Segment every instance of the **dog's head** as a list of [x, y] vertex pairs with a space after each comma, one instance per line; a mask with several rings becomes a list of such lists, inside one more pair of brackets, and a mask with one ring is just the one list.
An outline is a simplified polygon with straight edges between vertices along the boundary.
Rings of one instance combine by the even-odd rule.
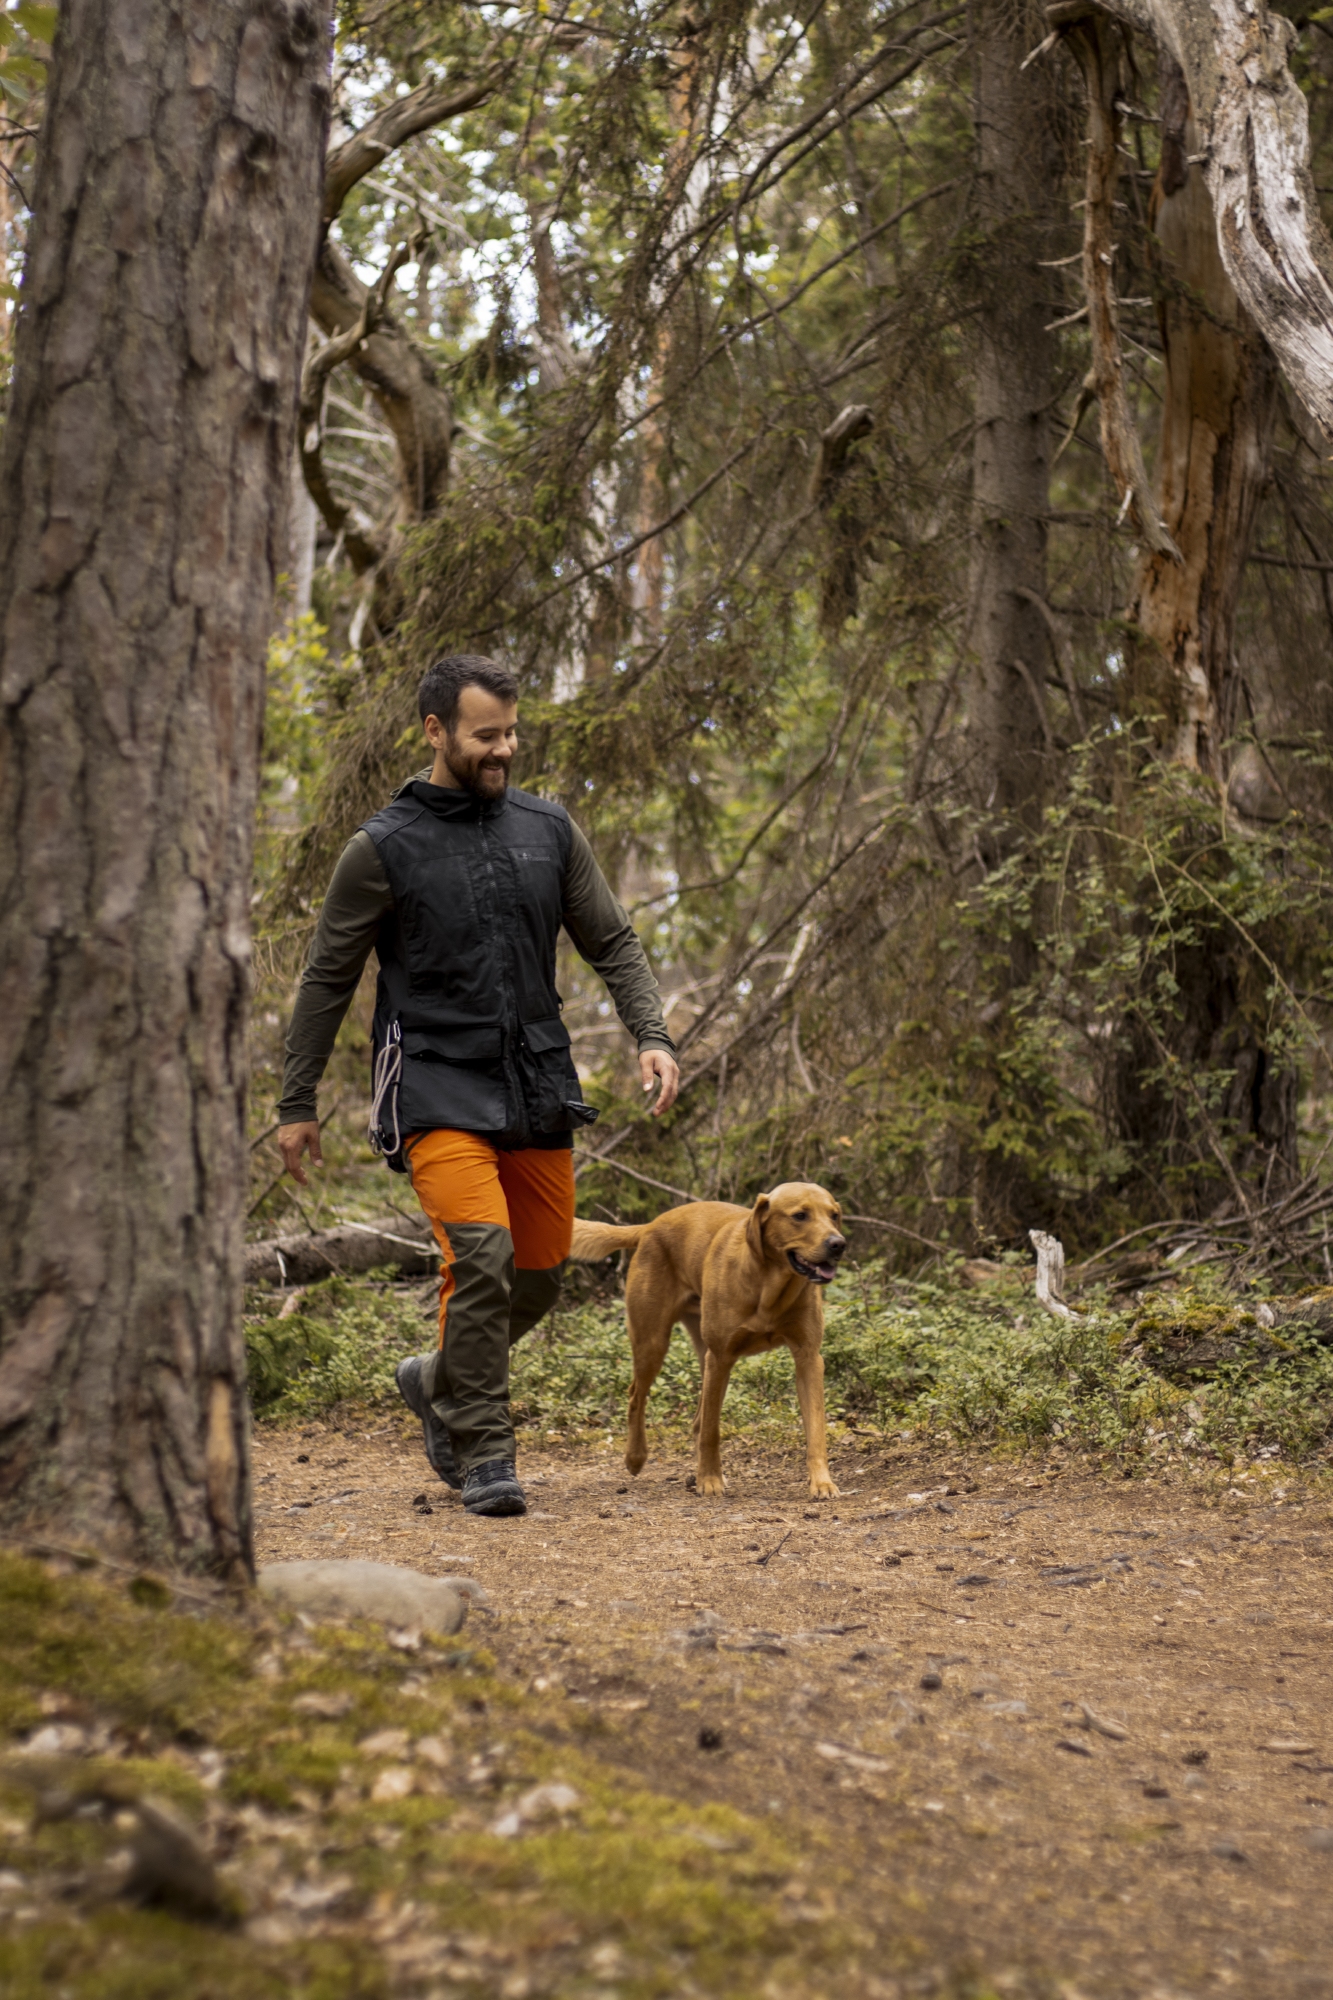
[[841, 1229], [841, 1206], [828, 1191], [814, 1183], [785, 1183], [756, 1199], [747, 1227], [748, 1241], [757, 1258], [782, 1262], [803, 1279], [821, 1285], [833, 1281], [847, 1242]]

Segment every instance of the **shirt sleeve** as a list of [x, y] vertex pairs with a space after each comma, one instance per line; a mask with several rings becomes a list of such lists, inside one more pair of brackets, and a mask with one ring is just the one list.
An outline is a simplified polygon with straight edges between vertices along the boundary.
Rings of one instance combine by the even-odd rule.
[[622, 1022], [641, 1050], [660, 1047], [674, 1053], [675, 1045], [666, 1028], [659, 988], [648, 959], [623, 907], [613, 895], [582, 832], [571, 822], [572, 838], [564, 885], [563, 924], [580, 954], [604, 982]]
[[277, 1112], [281, 1124], [311, 1121], [317, 1117], [317, 1088], [375, 942], [381, 918], [393, 903], [388, 879], [371, 837], [363, 829], [352, 836], [341, 854], [325, 898], [286, 1037], [282, 1093]]

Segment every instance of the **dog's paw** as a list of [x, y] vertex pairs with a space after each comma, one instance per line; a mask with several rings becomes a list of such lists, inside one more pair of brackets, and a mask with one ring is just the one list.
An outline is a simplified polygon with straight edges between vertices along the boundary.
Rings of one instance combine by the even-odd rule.
[[821, 1477], [811, 1477], [809, 1488], [809, 1497], [814, 1500], [831, 1499], [840, 1497], [840, 1490], [833, 1482], [830, 1476], [825, 1475]]
[[697, 1492], [706, 1497], [720, 1497], [725, 1495], [727, 1489], [724, 1476], [719, 1475], [700, 1475], [697, 1480]]

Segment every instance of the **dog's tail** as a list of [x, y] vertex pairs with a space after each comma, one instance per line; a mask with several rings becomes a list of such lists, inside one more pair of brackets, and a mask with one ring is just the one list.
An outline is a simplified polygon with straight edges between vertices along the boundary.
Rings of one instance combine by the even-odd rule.
[[633, 1249], [644, 1235], [648, 1225], [620, 1226], [576, 1219], [574, 1223], [570, 1256], [572, 1260], [590, 1262], [603, 1260], [621, 1249]]

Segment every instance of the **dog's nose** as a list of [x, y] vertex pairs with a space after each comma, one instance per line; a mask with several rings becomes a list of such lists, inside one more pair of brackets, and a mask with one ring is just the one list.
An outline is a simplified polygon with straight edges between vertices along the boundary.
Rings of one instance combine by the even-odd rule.
[[832, 1234], [826, 1239], [825, 1254], [829, 1260], [836, 1262], [845, 1251], [847, 1240], [842, 1235]]

